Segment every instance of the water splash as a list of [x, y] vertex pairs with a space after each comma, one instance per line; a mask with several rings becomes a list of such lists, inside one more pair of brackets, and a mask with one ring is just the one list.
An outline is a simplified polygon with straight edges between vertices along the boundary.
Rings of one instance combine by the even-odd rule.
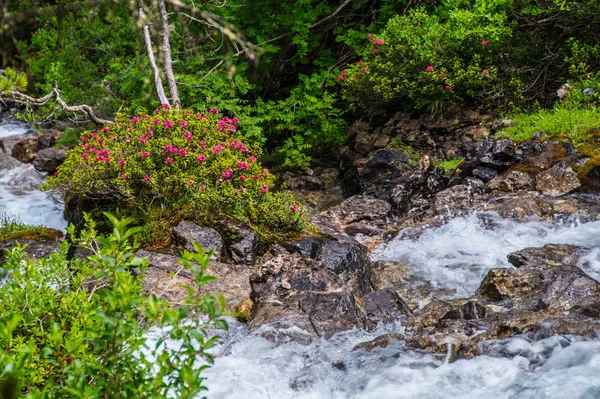
[[[474, 294], [485, 274], [492, 268], [511, 267], [506, 258], [509, 253], [528, 247], [540, 247], [549, 243], [578, 245], [590, 248], [600, 247], [600, 221], [583, 224], [574, 221], [555, 224], [546, 222], [532, 222], [524, 223], [509, 219], [504, 219], [493, 213], [482, 213], [454, 218], [444, 225], [426, 230], [416, 238], [407, 238], [402, 235], [377, 249], [373, 254], [374, 260], [401, 260], [407, 262], [414, 269], [416, 276], [431, 282], [435, 287], [455, 290], [455, 297], [466, 297]], [[590, 258], [590, 265], [588, 269], [592, 277], [600, 277], [600, 260]]]

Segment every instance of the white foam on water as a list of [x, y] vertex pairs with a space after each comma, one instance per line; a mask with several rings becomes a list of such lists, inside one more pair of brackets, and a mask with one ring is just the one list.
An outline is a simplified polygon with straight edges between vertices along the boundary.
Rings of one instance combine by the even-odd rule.
[[[374, 251], [373, 256], [374, 260], [399, 260], [407, 262], [415, 271], [415, 275], [432, 283], [435, 287], [455, 290], [455, 297], [466, 297], [474, 294], [485, 274], [492, 268], [512, 267], [508, 262], [506, 256], [512, 252], [529, 247], [540, 247], [549, 243], [578, 245], [590, 248], [600, 247], [600, 221], [583, 224], [574, 222], [555, 224], [544, 222], [532, 222], [524, 223], [509, 219], [504, 219], [493, 213], [482, 213], [454, 218], [444, 225], [426, 230], [416, 238], [406, 238], [401, 235]], [[593, 277], [600, 278], [600, 259], [590, 259], [590, 265], [588, 271]]]
[[[359, 343], [368, 341], [386, 332], [403, 330], [401, 325], [383, 327], [372, 333], [356, 330], [337, 335], [329, 340], [320, 339], [308, 344], [290, 342], [276, 346], [261, 336], [238, 325], [216, 352], [217, 358], [214, 366], [205, 373], [209, 390], [206, 395], [210, 399], [242, 398], [247, 399], [389, 399], [585, 399], [600, 398], [600, 340], [584, 341], [580, 338], [556, 336], [533, 342], [521, 337], [490, 343], [488, 355], [448, 363], [440, 358], [407, 350], [401, 341], [372, 351], [352, 350]], [[593, 249], [580, 261], [584, 270], [594, 278], [600, 277], [600, 222], [554, 224], [543, 222], [520, 223], [513, 220], [502, 219], [495, 214], [460, 216], [443, 226], [429, 229], [416, 238], [396, 239], [376, 251], [374, 258], [404, 260], [411, 264], [417, 273], [441, 287], [456, 289], [457, 296], [472, 294], [487, 271], [494, 267], [511, 267], [506, 260], [506, 254], [528, 247], [538, 247], [550, 243], [563, 243], [585, 246]]]
[[[47, 176], [36, 171], [32, 165], [15, 162], [15, 167], [0, 170], [0, 213], [17, 218], [25, 224], [34, 225], [43, 225], [64, 231], [67, 225], [63, 217], [63, 204], [57, 201], [48, 193], [38, 190]], [[24, 133], [28, 130], [27, 125], [15, 123], [0, 125], [0, 138], [2, 138]]]

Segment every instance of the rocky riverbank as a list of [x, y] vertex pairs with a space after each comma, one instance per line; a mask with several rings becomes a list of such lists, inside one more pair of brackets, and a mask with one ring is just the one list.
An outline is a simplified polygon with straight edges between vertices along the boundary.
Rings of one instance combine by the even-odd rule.
[[[142, 249], [138, 255], [149, 260], [144, 288], [176, 304], [184, 295], [183, 285], [193, 281], [176, 259], [182, 249], [191, 249], [194, 241], [217, 251], [208, 271], [219, 279], [205, 288], [222, 292], [230, 308], [254, 331], [277, 345], [290, 341], [306, 343], [354, 329], [373, 331], [385, 323], [402, 322], [403, 333], [379, 334], [374, 340], [358, 344], [355, 349], [369, 351], [399, 342], [408, 347], [453, 360], [489, 353], [488, 341], [523, 335], [534, 341], [557, 335], [573, 335], [596, 339], [600, 321], [600, 284], [590, 269], [591, 256], [600, 246], [600, 165], [567, 142], [545, 139], [541, 133], [533, 141], [517, 143], [501, 137], [501, 129], [512, 121], [497, 121], [470, 111], [455, 110], [441, 118], [411, 119], [408, 115], [398, 114], [383, 126], [372, 129], [359, 122], [350, 131], [350, 146], [341, 153], [338, 168], [319, 168], [283, 174], [280, 184], [293, 192], [312, 210], [312, 222], [321, 231], [317, 235], [263, 247], [249, 226], [224, 224], [219, 228], [205, 228], [184, 220], [173, 228], [171, 246], [150, 252]], [[398, 242], [418, 243], [419, 238], [460, 218], [476, 218], [483, 228], [493, 230], [508, 220], [515, 229], [533, 222], [549, 227], [583, 222], [588, 240], [579, 244], [549, 241], [535, 248], [519, 247], [497, 266], [463, 263], [440, 265], [440, 271], [470, 270], [464, 285], [475, 289], [459, 289], [457, 284], [442, 284], [414, 271], [427, 266], [428, 259], [420, 259], [421, 265], [406, 254], [396, 257], [384, 254]], [[52, 173], [64, 157], [66, 149], [53, 146], [60, 133], [50, 130], [43, 133], [2, 137], [1, 157], [5, 170], [23, 162], [31, 162], [36, 170]], [[57, 247], [56, 242], [29, 242], [31, 256], [43, 256]], [[435, 166], [437, 160], [464, 159], [455, 170]], [[2, 248], [9, 248], [13, 242], [2, 242]]]

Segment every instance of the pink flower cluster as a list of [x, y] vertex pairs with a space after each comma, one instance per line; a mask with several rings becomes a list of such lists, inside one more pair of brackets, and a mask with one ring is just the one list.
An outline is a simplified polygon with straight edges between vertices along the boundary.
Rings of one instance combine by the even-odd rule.
[[211, 152], [214, 154], [218, 154], [219, 153], [224, 149], [225, 149], [225, 143], [221, 143], [212, 148]]
[[229, 145], [231, 149], [240, 149], [242, 153], [246, 153], [249, 151], [247, 147], [241, 141], [235, 140], [234, 140]]
[[233, 171], [231, 168], [227, 168], [226, 171], [221, 174], [221, 175], [224, 179], [228, 179], [231, 178]]
[[227, 131], [235, 132], [236, 130], [236, 126], [239, 122], [237, 118], [233, 118], [225, 117], [220, 119], [219, 118], [218, 123], [217, 130], [222, 131], [229, 130]]
[[184, 136], [187, 141], [191, 141], [193, 140], [193, 136], [191, 132], [190, 131], [186, 131], [185, 133], [184, 131]]
[[166, 129], [174, 128], [172, 127], [174, 126], [172, 122], [173, 121], [171, 121], [167, 119], [167, 120], [164, 121], [164, 125]]
[[372, 42], [372, 44], [375, 46], [380, 46], [384, 45], [384, 40], [382, 39], [377, 39]]
[[247, 170], [248, 169], [248, 165], [247, 163], [242, 161], [238, 161], [236, 165], [239, 168], [243, 170]]

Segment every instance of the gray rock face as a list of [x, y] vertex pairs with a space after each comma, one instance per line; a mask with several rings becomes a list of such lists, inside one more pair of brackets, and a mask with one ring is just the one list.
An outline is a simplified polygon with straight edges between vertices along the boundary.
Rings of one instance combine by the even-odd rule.
[[39, 171], [44, 171], [50, 173], [54, 173], [57, 169], [64, 161], [66, 158], [66, 148], [47, 148], [42, 150], [38, 151], [33, 160], [33, 164], [35, 168]]
[[368, 320], [375, 325], [382, 323], [389, 322], [399, 317], [399, 315], [411, 315], [412, 313], [409, 307], [394, 290], [388, 288], [372, 292], [362, 297], [363, 300]]
[[457, 185], [437, 193], [434, 200], [433, 208], [436, 214], [448, 216], [459, 215], [464, 213], [471, 209], [473, 202], [473, 191], [466, 185]]
[[237, 237], [234, 243], [228, 246], [229, 254], [234, 263], [239, 264], [244, 264], [250, 266], [254, 265], [256, 259], [258, 247], [258, 236], [252, 231], [248, 229], [239, 229], [235, 232]]
[[367, 233], [367, 235], [382, 233], [388, 225], [391, 206], [388, 202], [370, 196], [358, 195], [345, 200], [340, 204], [320, 213], [319, 218], [329, 227], [334, 229], [339, 232], [344, 232], [351, 235], [356, 232]]
[[512, 218], [524, 221], [533, 218], [539, 218], [549, 220], [553, 219], [554, 211], [552, 205], [543, 199], [533, 195], [524, 195], [505, 201], [498, 210], [498, 213], [505, 218]]
[[[179, 263], [179, 259], [171, 255], [140, 250], [135, 255], [150, 262], [144, 275], [143, 286], [146, 295], [153, 294], [176, 305], [182, 304], [187, 294], [187, 290], [184, 285], [195, 285], [193, 274]], [[238, 268], [234, 266], [218, 262], [210, 261], [206, 269], [206, 273], [214, 276], [218, 279], [210, 282], [201, 288], [197, 287], [201, 293], [221, 293], [225, 298], [228, 311], [235, 311], [238, 305], [248, 298], [250, 293], [250, 286], [249, 282], [250, 270], [246, 268]]]
[[221, 236], [215, 229], [200, 227], [189, 221], [181, 221], [173, 230], [172, 235], [174, 242], [179, 245], [190, 251], [195, 251], [193, 244], [195, 242], [200, 244], [205, 250], [214, 250], [216, 256], [219, 256], [223, 247], [223, 242]]
[[571, 192], [579, 188], [581, 185], [576, 173], [572, 169], [561, 162], [544, 172], [539, 173], [536, 177], [536, 189], [547, 195], [555, 197], [556, 196], [560, 196]]
[[523, 190], [529, 190], [533, 188], [534, 184], [534, 180], [529, 174], [517, 171], [511, 171], [505, 175], [497, 177], [492, 180], [487, 184], [486, 188], [488, 191], [492, 191], [515, 192]]
[[359, 298], [372, 290], [372, 267], [368, 251], [358, 243], [338, 242], [323, 238], [309, 237], [285, 244], [287, 250], [264, 256], [259, 267], [250, 279], [252, 289], [251, 298], [255, 302], [254, 317], [250, 323], [253, 330], [267, 325], [278, 330], [294, 326], [306, 331], [309, 336], [318, 336], [329, 337], [336, 333], [356, 327], [366, 329], [369, 325], [365, 311]]
[[515, 121], [510, 119], [505, 119], [501, 120], [497, 120], [492, 124], [491, 131], [492, 134], [496, 133], [499, 131], [515, 125]]
[[11, 250], [16, 247], [17, 243], [22, 246], [26, 246], [24, 253], [28, 258], [39, 259], [46, 257], [60, 249], [60, 243], [55, 241], [40, 241], [25, 239], [20, 239], [16, 240], [8, 240], [0, 241], [0, 267], [4, 261], [5, 253], [4, 255], [5, 250]]
[[12, 149], [12, 156], [23, 162], [28, 163], [32, 162], [36, 155], [36, 152], [51, 147], [55, 144], [61, 133], [56, 130], [49, 130], [37, 135], [17, 142]]

